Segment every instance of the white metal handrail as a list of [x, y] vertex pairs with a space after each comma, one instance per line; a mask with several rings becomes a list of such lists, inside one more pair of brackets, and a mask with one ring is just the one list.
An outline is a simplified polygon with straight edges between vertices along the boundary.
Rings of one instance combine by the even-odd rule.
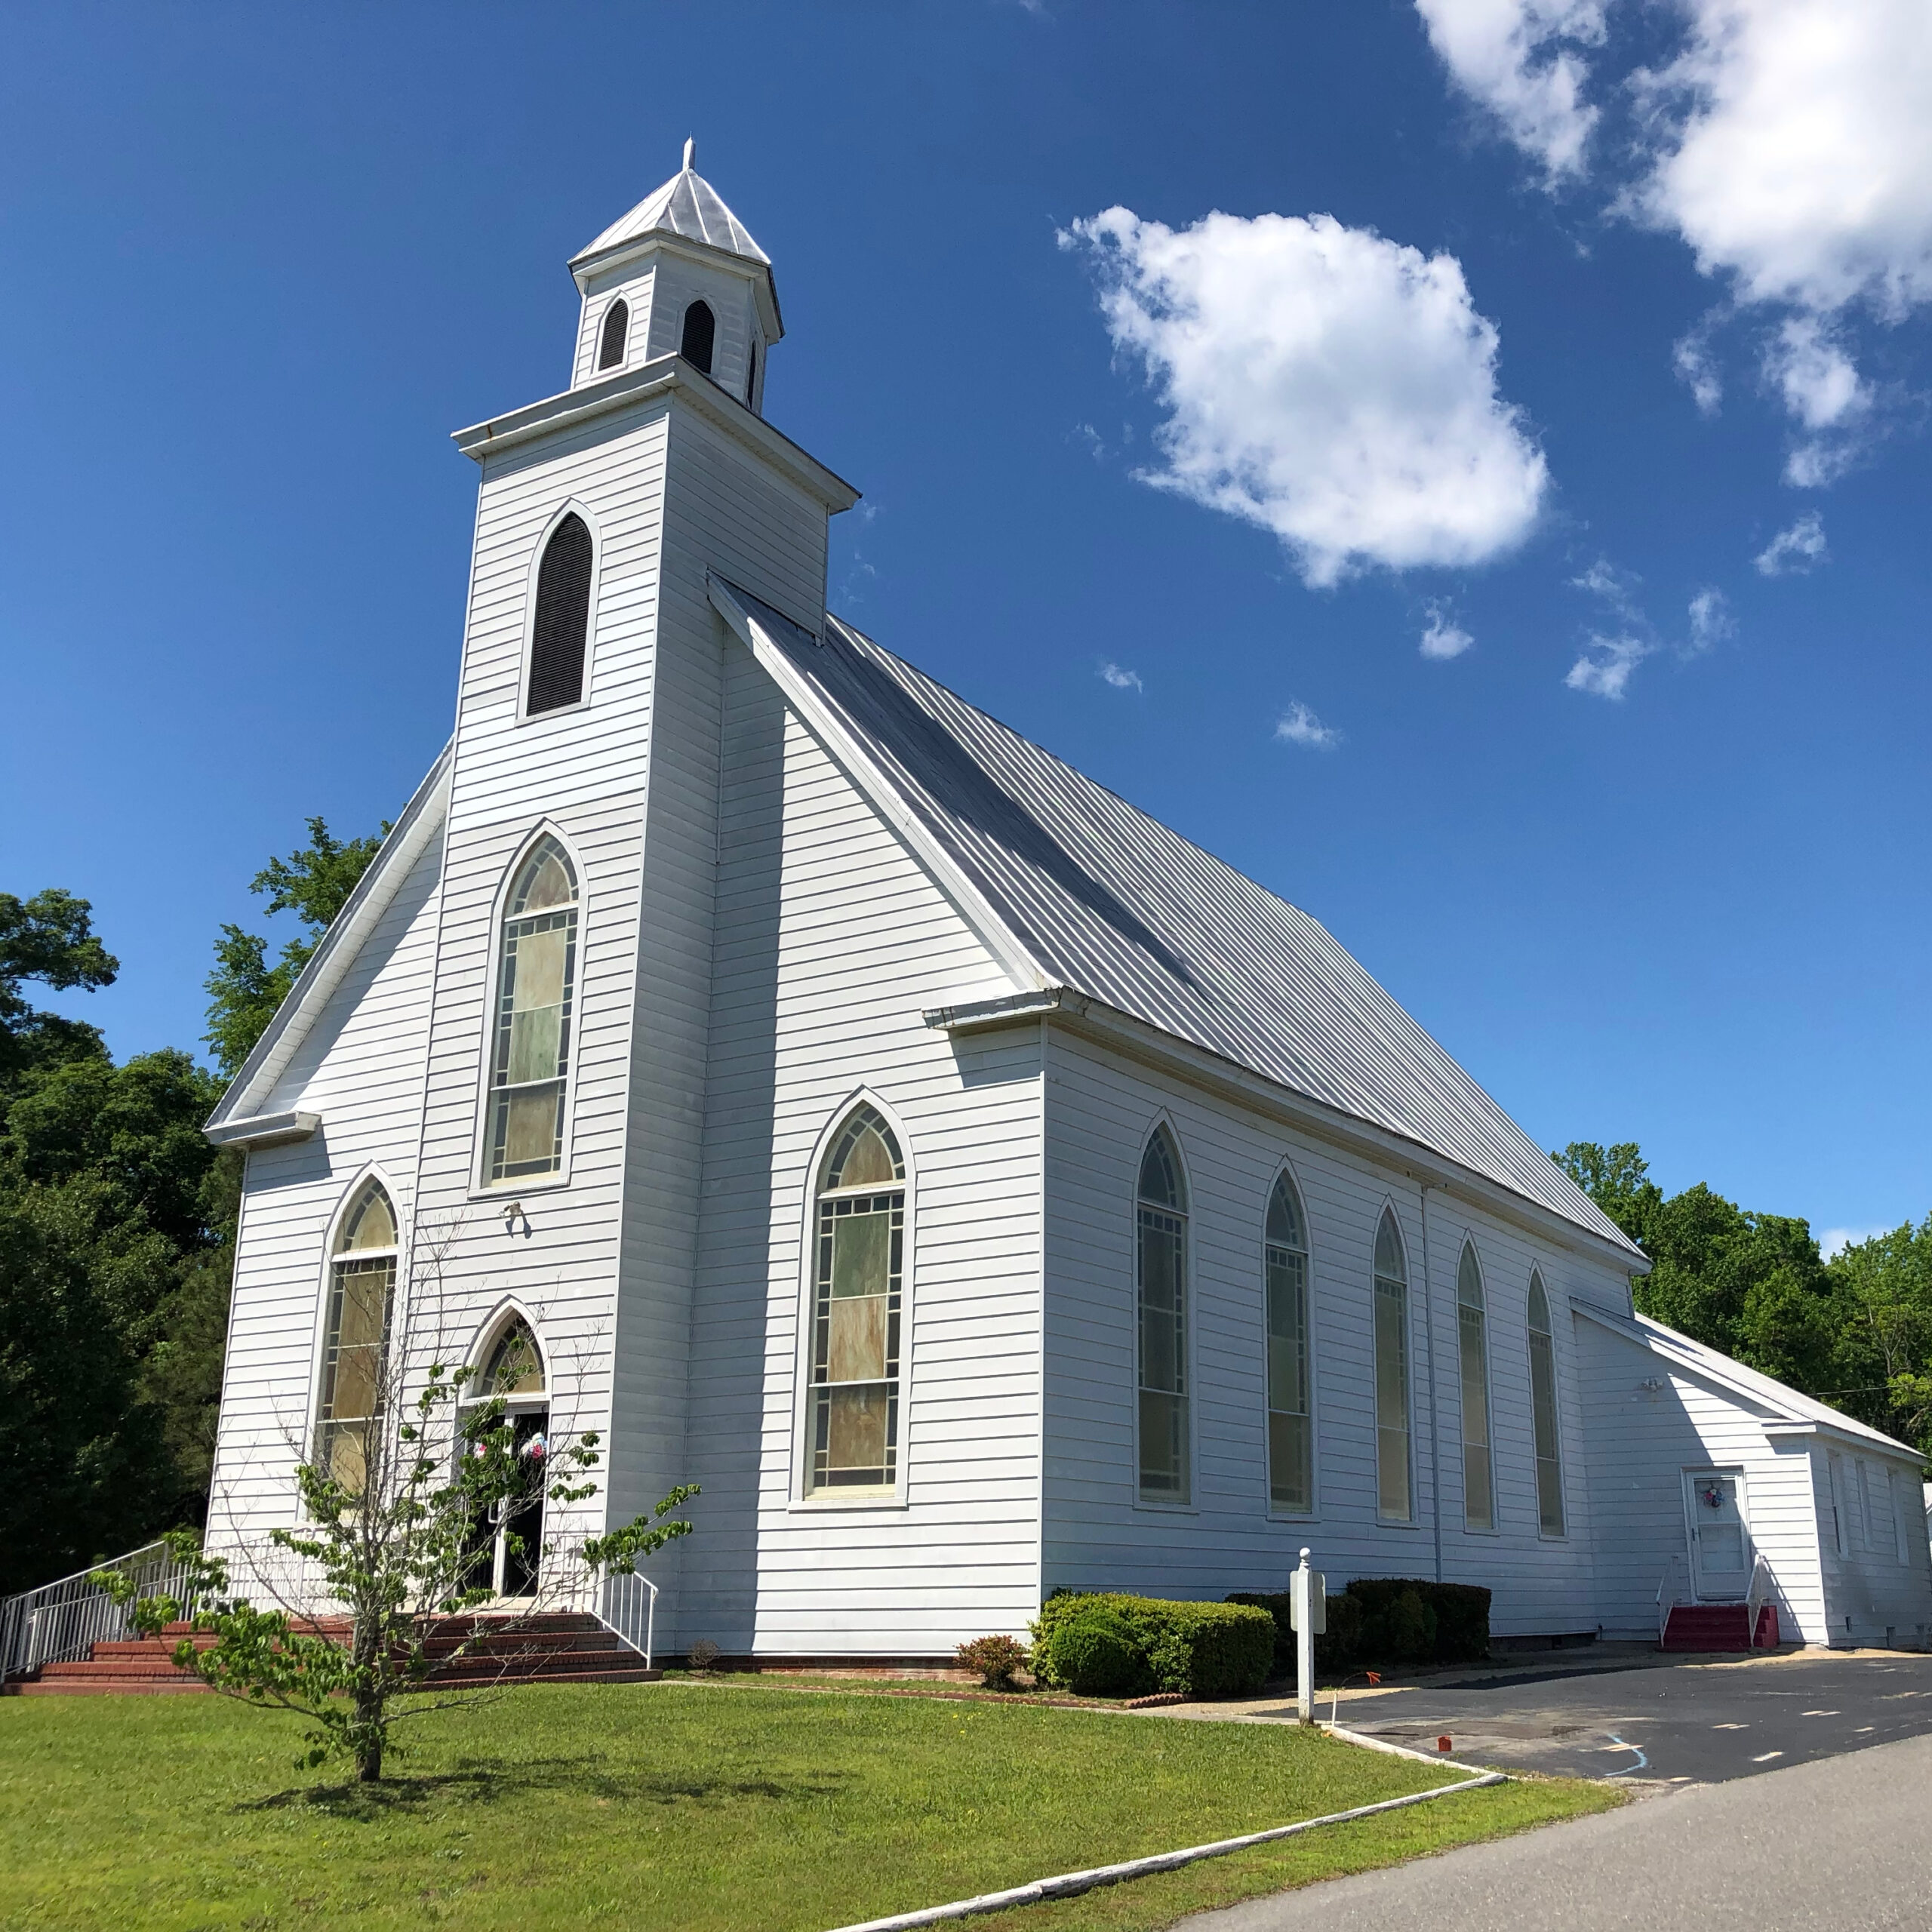
[[643, 1657], [646, 1669], [654, 1668], [654, 1611], [658, 1589], [649, 1580], [638, 1574], [608, 1573], [600, 1579], [592, 1614], [626, 1644]]
[[1658, 1641], [1660, 1648], [1666, 1641], [1669, 1619], [1672, 1611], [1683, 1598], [1681, 1560], [1674, 1557], [1669, 1561], [1659, 1586], [1657, 1597], [1658, 1606]]
[[1774, 1582], [1771, 1573], [1761, 1554], [1755, 1557], [1751, 1582], [1746, 1599], [1747, 1646], [1751, 1648], [1756, 1648], [1758, 1621], [1763, 1606], [1773, 1598]]
[[30, 1674], [47, 1663], [83, 1660], [96, 1643], [123, 1639], [134, 1634], [131, 1617], [94, 1577], [102, 1570], [118, 1570], [133, 1577], [137, 1596], [171, 1595], [183, 1600], [182, 1615], [192, 1615], [194, 1605], [186, 1600], [187, 1576], [163, 1541], [158, 1541], [0, 1602], [0, 1678]]

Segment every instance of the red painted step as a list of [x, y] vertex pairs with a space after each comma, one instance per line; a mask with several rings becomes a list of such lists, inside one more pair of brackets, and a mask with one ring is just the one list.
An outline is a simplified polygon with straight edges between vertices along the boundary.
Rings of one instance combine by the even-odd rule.
[[1774, 1604], [1760, 1606], [1756, 1632], [1749, 1629], [1749, 1607], [1742, 1601], [1727, 1604], [1677, 1604], [1670, 1611], [1661, 1647], [1666, 1651], [1747, 1651], [1756, 1647], [1776, 1647], [1780, 1641], [1778, 1611]]
[[[654, 1681], [661, 1676], [595, 1617], [578, 1613], [548, 1613], [526, 1620], [479, 1614], [444, 1620], [431, 1634], [426, 1648], [437, 1663], [430, 1681], [454, 1685], [537, 1682], [629, 1683]], [[45, 1664], [30, 1679], [9, 1681], [3, 1687], [6, 1694], [39, 1695], [116, 1693], [205, 1693], [208, 1687], [198, 1676], [173, 1664], [172, 1652], [188, 1629], [174, 1624], [158, 1638], [112, 1640], [96, 1644], [86, 1660]], [[325, 1619], [307, 1628], [340, 1642], [350, 1633], [346, 1619]], [[206, 1649], [216, 1640], [203, 1633], [192, 1637], [197, 1649]]]

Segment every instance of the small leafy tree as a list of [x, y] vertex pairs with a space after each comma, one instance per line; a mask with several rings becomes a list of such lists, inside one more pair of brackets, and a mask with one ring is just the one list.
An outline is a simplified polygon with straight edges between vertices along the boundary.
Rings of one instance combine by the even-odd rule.
[[[596, 1495], [601, 1453], [596, 1432], [546, 1433], [540, 1454], [521, 1441], [505, 1396], [491, 1389], [466, 1398], [474, 1370], [435, 1358], [411, 1373], [406, 1337], [386, 1347], [377, 1366], [377, 1420], [303, 1445], [294, 1470], [300, 1521], [269, 1531], [270, 1546], [296, 1560], [297, 1583], [269, 1582], [274, 1607], [263, 1609], [232, 1590], [228, 1564], [186, 1532], [171, 1538], [179, 1589], [142, 1598], [125, 1573], [104, 1571], [97, 1578], [149, 1636], [189, 1615], [173, 1658], [217, 1690], [259, 1706], [293, 1711], [309, 1718], [306, 1764], [345, 1755], [361, 1782], [378, 1780], [404, 1719], [479, 1700], [528, 1660], [534, 1617], [603, 1575], [634, 1574], [638, 1562], [695, 1527], [679, 1511], [699, 1491], [680, 1485], [636, 1521], [581, 1541], [574, 1552], [554, 1534], [534, 1549], [512, 1527], [505, 1538], [514, 1557], [549, 1578], [549, 1587], [519, 1613], [451, 1623], [494, 1598], [488, 1570], [493, 1524], [526, 1521], [546, 1503], [565, 1510]], [[338, 1606], [346, 1631], [331, 1636], [302, 1605], [320, 1598]], [[438, 1279], [448, 1239], [430, 1255]]]

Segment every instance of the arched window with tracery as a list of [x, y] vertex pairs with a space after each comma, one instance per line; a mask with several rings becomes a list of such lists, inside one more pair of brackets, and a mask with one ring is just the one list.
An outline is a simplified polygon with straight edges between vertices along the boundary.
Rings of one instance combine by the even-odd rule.
[[1278, 1176], [1269, 1200], [1265, 1228], [1269, 1506], [1276, 1511], [1300, 1514], [1312, 1512], [1314, 1500], [1308, 1247], [1301, 1204], [1287, 1174]]
[[539, 566], [534, 609], [525, 712], [532, 716], [580, 702], [583, 697], [589, 624], [594, 561], [594, 541], [583, 518], [572, 510], [560, 518], [549, 535]]
[[1137, 1226], [1139, 1494], [1144, 1501], [1186, 1503], [1191, 1494], [1186, 1281], [1186, 1198], [1178, 1152], [1164, 1127], [1157, 1128], [1144, 1149], [1137, 1183]]
[[1464, 1242], [1457, 1273], [1457, 1309], [1465, 1521], [1469, 1529], [1493, 1530], [1495, 1519], [1486, 1331], [1486, 1303], [1481, 1266], [1472, 1242]]
[[1414, 1520], [1411, 1466], [1407, 1286], [1404, 1254], [1392, 1210], [1386, 1209], [1377, 1229], [1374, 1253], [1374, 1335], [1378, 1513], [1385, 1520], [1405, 1522]]
[[1549, 1303], [1540, 1272], [1532, 1272], [1528, 1295], [1527, 1327], [1540, 1529], [1544, 1536], [1561, 1537], [1565, 1534], [1565, 1516], [1553, 1337]]
[[600, 372], [620, 366], [624, 360], [627, 342], [629, 315], [627, 302], [620, 297], [612, 303], [606, 312], [601, 325], [597, 368]]
[[862, 1103], [844, 1121], [821, 1168], [816, 1195], [806, 1494], [814, 1495], [890, 1491], [898, 1481], [906, 1227], [905, 1162], [893, 1130], [875, 1108]]
[[709, 304], [700, 299], [690, 303], [683, 316], [679, 354], [707, 375], [712, 372], [715, 339], [715, 315]]
[[399, 1250], [397, 1218], [389, 1196], [380, 1183], [372, 1179], [359, 1187], [338, 1221], [331, 1250], [314, 1460], [319, 1469], [352, 1494], [361, 1492], [375, 1447], [373, 1435], [383, 1414], [389, 1343]]
[[500, 932], [483, 1178], [489, 1183], [516, 1182], [557, 1173], [562, 1169], [564, 1124], [573, 1044], [579, 928], [579, 893], [574, 866], [558, 841], [546, 834], [532, 848], [519, 866], [510, 891]]

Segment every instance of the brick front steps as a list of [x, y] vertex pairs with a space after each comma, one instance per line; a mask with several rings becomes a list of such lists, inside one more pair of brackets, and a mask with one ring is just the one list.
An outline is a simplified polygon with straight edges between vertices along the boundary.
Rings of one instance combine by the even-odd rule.
[[[444, 1620], [429, 1640], [429, 1654], [438, 1660], [429, 1681], [454, 1687], [538, 1682], [632, 1683], [656, 1681], [663, 1672], [644, 1668], [642, 1658], [594, 1617], [579, 1613], [551, 1613], [526, 1618], [487, 1613]], [[3, 1694], [205, 1694], [208, 1687], [198, 1676], [175, 1667], [171, 1654], [188, 1629], [176, 1624], [158, 1638], [97, 1642], [86, 1660], [44, 1664], [31, 1678], [8, 1681]], [[349, 1629], [345, 1620], [322, 1620], [313, 1629], [338, 1641], [346, 1641]], [[214, 1640], [205, 1635], [195, 1638], [198, 1649], [208, 1647]], [[470, 1647], [459, 1657], [454, 1654], [468, 1640]]]
[[1747, 1651], [1756, 1647], [1777, 1647], [1780, 1639], [1777, 1606], [1768, 1603], [1760, 1607], [1756, 1632], [1748, 1629], [1749, 1611], [1746, 1604], [1740, 1602], [1721, 1604], [1677, 1604], [1670, 1611], [1661, 1649], [1668, 1651], [1713, 1652], [1730, 1651]]

